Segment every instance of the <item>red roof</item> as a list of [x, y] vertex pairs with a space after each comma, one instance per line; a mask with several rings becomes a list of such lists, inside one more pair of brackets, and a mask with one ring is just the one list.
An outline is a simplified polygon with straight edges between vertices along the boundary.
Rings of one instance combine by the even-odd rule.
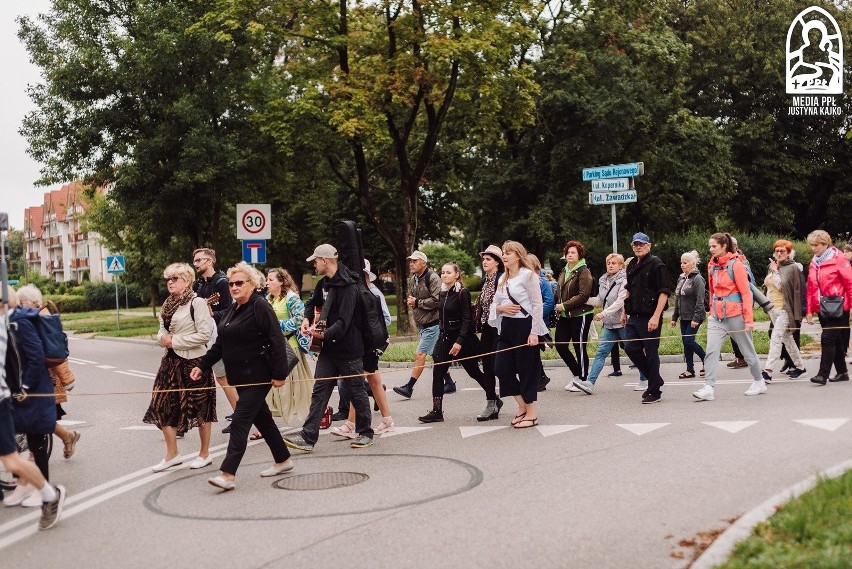
[[33, 206], [25, 209], [25, 219], [24, 223], [25, 229], [32, 230], [36, 239], [40, 239], [43, 231], [43, 225], [44, 211], [43, 206]]

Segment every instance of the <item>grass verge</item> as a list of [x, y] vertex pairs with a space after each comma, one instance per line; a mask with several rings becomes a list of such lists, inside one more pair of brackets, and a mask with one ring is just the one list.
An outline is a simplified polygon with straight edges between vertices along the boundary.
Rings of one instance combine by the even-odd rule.
[[837, 478], [820, 480], [815, 488], [784, 505], [769, 520], [756, 526], [751, 536], [737, 545], [728, 560], [717, 569], [807, 568], [838, 569], [852, 567], [852, 470]]

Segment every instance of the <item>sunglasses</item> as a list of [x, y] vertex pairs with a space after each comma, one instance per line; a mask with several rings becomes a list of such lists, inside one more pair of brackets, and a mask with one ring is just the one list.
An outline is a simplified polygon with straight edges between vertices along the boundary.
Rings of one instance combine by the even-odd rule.
[[229, 287], [233, 288], [234, 287], [240, 287], [244, 285], [246, 281], [242, 280], [239, 280], [235, 281], [229, 281], [228, 283]]
[[179, 278], [181, 277], [173, 276], [171, 277], [165, 277], [164, 280], [167, 283], [171, 283], [176, 282], [181, 279]]

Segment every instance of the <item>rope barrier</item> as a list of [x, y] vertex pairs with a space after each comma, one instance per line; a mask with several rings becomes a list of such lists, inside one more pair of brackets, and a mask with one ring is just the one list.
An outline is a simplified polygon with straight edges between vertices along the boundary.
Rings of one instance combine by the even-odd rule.
[[[422, 369], [431, 369], [438, 365], [446, 365], [471, 360], [477, 360], [506, 352], [529, 347], [538, 348], [543, 342], [550, 346], [563, 345], [588, 344], [595, 341], [582, 340], [578, 341], [542, 342], [535, 346], [528, 344], [519, 345], [459, 358], [455, 358], [440, 362], [423, 363]], [[149, 395], [221, 389], [225, 390], [223, 385], [165, 389], [156, 389], [141, 391], [130, 391], [95, 393], [77, 393], [65, 392], [69, 396], [79, 397], [92, 396], [138, 395], [140, 394]], [[288, 379], [287, 382], [334, 381], [367, 377], [369, 373], [365, 372], [361, 374], [357, 374], [334, 376], [330, 377], [293, 380]], [[676, 334], [662, 337], [662, 327], [660, 325], [661, 337], [655, 339], [681, 339], [687, 337], [696, 337], [700, 335], [697, 331], [695, 334]], [[270, 385], [270, 381], [226, 386], [233, 389], [247, 387], [257, 387]], [[649, 338], [635, 338], [622, 340], [597, 340], [598, 343], [636, 342], [647, 341]], [[25, 398], [36, 397], [54, 397], [53, 393], [48, 394], [27, 394]], [[849, 326], [822, 327], [822, 330], [838, 330], [849, 329]], [[792, 331], [805, 329], [802, 327], [787, 327], [786, 330]], [[747, 332], [745, 329], [727, 331], [728, 335], [737, 332]], [[400, 368], [400, 370], [406, 369], [413, 369], [419, 365], [411, 368]]]

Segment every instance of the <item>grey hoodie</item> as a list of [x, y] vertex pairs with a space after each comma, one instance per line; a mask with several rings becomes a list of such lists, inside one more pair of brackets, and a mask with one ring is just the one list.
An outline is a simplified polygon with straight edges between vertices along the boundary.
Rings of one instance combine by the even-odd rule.
[[604, 273], [599, 279], [599, 292], [595, 300], [591, 300], [590, 304], [602, 307], [604, 316], [602, 321], [605, 328], [610, 329], [617, 329], [622, 327], [621, 322], [621, 316], [624, 304], [624, 286], [626, 282], [626, 269], [622, 268], [615, 275], [611, 275]]

